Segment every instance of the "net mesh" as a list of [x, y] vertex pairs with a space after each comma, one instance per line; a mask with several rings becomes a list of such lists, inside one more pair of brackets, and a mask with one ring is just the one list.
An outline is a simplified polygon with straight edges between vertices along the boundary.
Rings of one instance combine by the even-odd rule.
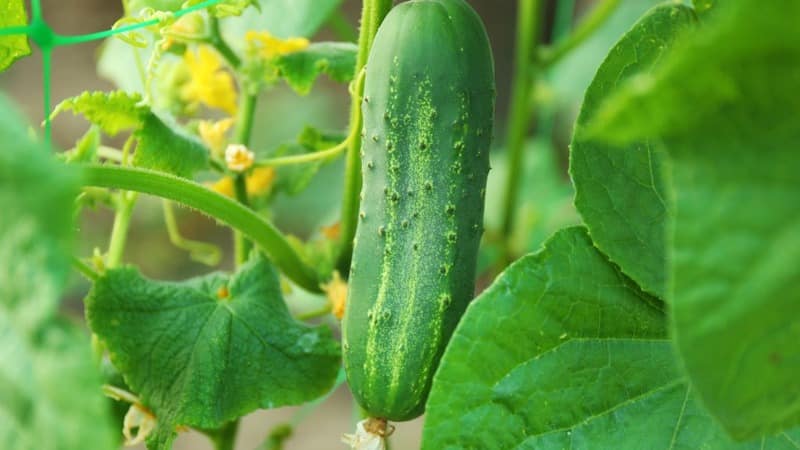
[[[50, 145], [52, 137], [50, 116], [51, 106], [52, 71], [52, 53], [57, 47], [75, 45], [107, 38], [120, 34], [131, 32], [158, 24], [160, 19], [153, 19], [112, 29], [87, 34], [73, 35], [62, 35], [55, 32], [44, 19], [40, 0], [31, 0], [31, 18], [28, 25], [0, 28], [0, 37], [20, 35], [26, 35], [40, 50], [42, 57], [42, 79], [45, 138]], [[196, 11], [211, 7], [224, 0], [207, 0], [192, 6], [187, 7], [175, 12], [170, 16], [177, 18]]]

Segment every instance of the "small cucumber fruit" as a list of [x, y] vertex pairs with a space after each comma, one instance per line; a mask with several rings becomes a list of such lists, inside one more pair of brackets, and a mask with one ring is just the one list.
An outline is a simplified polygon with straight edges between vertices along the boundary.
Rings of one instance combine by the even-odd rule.
[[493, 59], [486, 31], [477, 13], [463, 0], [411, 0], [392, 9], [379, 29], [367, 63], [363, 103], [364, 129], [362, 152], [363, 186], [360, 219], [356, 235], [343, 328], [344, 361], [350, 387], [361, 406], [373, 417], [396, 421], [409, 420], [422, 414], [434, 372], [451, 334], [473, 295], [477, 252], [482, 232], [485, 189], [489, 167], [489, 151], [493, 128], [495, 88]]

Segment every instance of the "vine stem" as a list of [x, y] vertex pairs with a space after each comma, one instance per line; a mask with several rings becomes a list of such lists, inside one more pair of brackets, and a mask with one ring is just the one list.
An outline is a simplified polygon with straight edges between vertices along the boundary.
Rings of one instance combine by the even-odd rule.
[[106, 263], [106, 268], [113, 268], [117, 267], [121, 264], [125, 248], [133, 210], [137, 199], [137, 193], [123, 191], [119, 194], [115, 218], [112, 229]]
[[255, 167], [277, 167], [289, 165], [299, 164], [327, 159], [336, 156], [344, 151], [348, 148], [350, 139], [348, 138], [336, 146], [323, 150], [312, 153], [290, 156], [273, 158], [255, 162]]
[[[340, 143], [330, 148], [319, 151], [313, 153], [283, 157], [278, 157], [260, 161], [255, 163], [255, 167], [277, 167], [281, 166], [299, 164], [327, 159], [335, 156], [347, 150], [351, 144], [358, 136], [358, 130], [355, 128], [349, 130], [348, 136]], [[356, 86], [363, 86], [363, 71], [357, 80]]]
[[225, 425], [214, 433], [211, 437], [215, 450], [233, 450], [239, 425], [239, 420], [234, 420]]
[[219, 248], [213, 244], [189, 239], [184, 237], [180, 231], [172, 202], [166, 200], [162, 200], [162, 209], [168, 236], [171, 243], [178, 248], [188, 252], [191, 259], [193, 260], [212, 267], [218, 265], [221, 257], [221, 252]]
[[208, 43], [216, 49], [234, 69], [238, 69], [241, 65], [241, 59], [233, 50], [222, 37], [219, 25], [219, 20], [215, 17], [212, 16], [209, 21], [209, 34]]
[[[136, 203], [138, 195], [134, 192], [123, 191], [118, 194], [117, 201], [115, 205], [115, 215], [109, 242], [109, 247], [105, 263], [106, 268], [115, 268], [121, 264], [123, 258], [132, 216], [133, 209]], [[128, 158], [135, 139], [132, 134], [124, 144], [121, 152], [121, 159], [120, 163], [123, 165], [128, 165]]]
[[508, 156], [508, 177], [506, 183], [503, 208], [502, 235], [506, 237], [506, 257], [510, 257], [510, 240], [512, 239], [522, 166], [524, 162], [524, 143], [533, 112], [529, 106], [532, 90], [538, 75], [538, 71], [533, 58], [538, 47], [542, 15], [542, 0], [519, 0], [514, 75], [512, 85], [507, 142]]
[[[347, 149], [344, 179], [344, 190], [340, 223], [341, 235], [338, 248], [337, 267], [342, 274], [349, 273], [349, 268], [353, 247], [353, 241], [357, 224], [361, 185], [361, 163], [360, 159], [361, 137], [360, 133], [363, 121], [361, 109], [361, 100], [364, 88], [362, 83], [356, 83], [351, 96], [351, 101], [349, 127], [350, 133], [354, 136]], [[364, 0], [363, 4], [358, 43], [358, 51], [354, 75], [354, 79], [358, 79], [366, 64], [375, 36], [380, 25], [392, 6], [392, 0]]]
[[75, 256], [72, 256], [71, 259], [72, 266], [79, 272], [88, 280], [92, 282], [96, 281], [100, 276], [95, 270], [79, 258]]
[[[246, 89], [242, 89], [237, 126], [234, 136], [234, 141], [248, 148], [250, 143], [254, 118], [258, 97], [258, 92], [250, 92]], [[218, 19], [211, 17], [208, 43], [216, 49], [234, 70], [240, 68], [242, 63], [241, 59], [222, 37]], [[233, 234], [235, 261], [237, 267], [245, 263], [249, 255], [253, 244], [240, 232], [235, 229]], [[246, 187], [246, 175], [238, 172], [234, 177], [234, 190], [236, 201], [249, 208], [250, 203]]]
[[172, 200], [204, 213], [240, 231], [254, 241], [286, 276], [302, 288], [315, 293], [321, 293], [318, 276], [315, 270], [304, 263], [281, 233], [275, 227], [253, 211], [237, 202], [194, 182], [164, 173], [143, 169], [114, 166], [84, 165], [84, 185], [134, 191]]
[[541, 67], [548, 67], [555, 64], [586, 40], [589, 37], [607, 20], [620, 4], [620, 0], [604, 0], [599, 5], [594, 8], [587, 18], [582, 21], [569, 36], [560, 40], [553, 46], [540, 48], [538, 52], [535, 56]]
[[[235, 262], [237, 267], [243, 265], [247, 260], [252, 247], [250, 242], [244, 234], [238, 230], [234, 229], [234, 246]], [[237, 173], [234, 178], [234, 192], [236, 200], [243, 206], [249, 208], [249, 200], [247, 192], [245, 173]]]
[[[248, 147], [251, 139], [253, 122], [257, 100], [257, 94], [243, 93], [235, 137], [235, 141]], [[238, 267], [245, 263], [250, 253], [252, 246], [251, 242], [238, 230], [234, 230], [234, 237], [235, 259]], [[243, 173], [237, 173], [234, 178], [234, 191], [237, 202], [248, 208], [250, 204], [246, 186], [246, 175]]]

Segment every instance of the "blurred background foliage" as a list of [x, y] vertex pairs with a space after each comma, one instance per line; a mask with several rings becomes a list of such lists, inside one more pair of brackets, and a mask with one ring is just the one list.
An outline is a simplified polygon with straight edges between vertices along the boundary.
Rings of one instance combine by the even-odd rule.
[[[530, 100], [536, 119], [531, 123], [512, 249], [517, 255], [533, 251], [554, 231], [579, 220], [572, 204], [573, 193], [567, 170], [568, 145], [577, 112], [586, 89], [607, 52], [616, 41], [648, 9], [658, 2], [654, 0], [624, 0], [598, 31], [545, 73]], [[491, 270], [501, 252], [493, 243], [500, 225], [502, 191], [508, 167], [503, 149], [510, 92], [517, 2], [509, 0], [469, 0], [486, 24], [494, 52], [498, 84], [497, 118], [486, 209], [486, 234], [480, 259], [481, 287], [495, 277]], [[275, 152], [298, 137], [307, 125], [322, 130], [344, 130], [347, 125], [349, 98], [346, 86], [323, 78], [303, 97], [282, 83], [259, 98], [252, 147], [258, 151]], [[105, 42], [58, 48], [53, 55], [53, 101], [57, 102], [87, 90], [137, 89], [139, 81], [130, 48], [117, 39]], [[292, 179], [308, 186], [297, 194], [279, 193], [267, 212], [279, 228], [304, 240], [318, 235], [338, 220], [342, 188], [343, 159], [339, 158], [304, 177], [300, 174]], [[338, 40], [355, 30], [361, 5], [359, 0], [344, 0], [338, 14], [313, 8], [313, 3], [294, 0], [261, 0], [263, 13], [229, 20], [225, 33], [241, 35], [249, 26], [267, 30], [279, 37], [307, 36], [314, 41]], [[125, 261], [139, 265], [145, 275], [161, 279], [178, 280], [208, 272], [208, 267], [191, 260], [187, 253], [172, 246], [166, 234], [161, 201], [144, 197], [136, 207]], [[124, 13], [120, 2], [108, 0], [42, 0], [46, 20], [61, 34], [75, 34], [107, 29]], [[343, 431], [351, 428], [351, 407], [348, 393], [342, 388], [295, 430], [297, 436], [286, 443], [286, 449], [329, 449]], [[0, 89], [14, 99], [32, 124], [42, 123], [41, 57], [23, 58], [0, 77]], [[177, 220], [184, 237], [215, 243], [224, 249], [223, 269], [233, 267], [230, 233], [207, 218], [184, 209], [177, 209]], [[594, 6], [591, 0], [551, 0], [547, 2], [547, 20], [542, 39], [548, 43], [561, 37]], [[90, 255], [94, 248], [105, 248], [114, 213], [98, 207], [85, 213], [80, 224], [79, 255]], [[294, 414], [296, 407], [259, 412], [244, 419], [237, 449], [251, 449], [263, 441], [271, 428]], [[54, 122], [53, 142], [59, 148], [70, 148], [86, 132], [87, 122], [66, 113]], [[395, 449], [418, 449], [422, 418], [412, 422], [399, 424]], [[81, 300], [89, 286], [75, 275], [64, 306], [78, 317], [82, 315]], [[180, 437], [176, 449], [207, 449], [206, 438], [190, 434]], [[322, 300], [295, 291], [289, 305], [312, 305]], [[313, 37], [307, 34], [316, 27], [315, 22], [323, 25]]]

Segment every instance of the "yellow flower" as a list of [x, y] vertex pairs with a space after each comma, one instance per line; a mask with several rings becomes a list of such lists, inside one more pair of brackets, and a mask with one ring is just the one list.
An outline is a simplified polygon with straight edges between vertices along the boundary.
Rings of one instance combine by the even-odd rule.
[[226, 176], [221, 178], [217, 181], [210, 185], [210, 189], [218, 193], [231, 198], [235, 197], [233, 178]]
[[249, 196], [257, 196], [266, 193], [270, 191], [275, 180], [275, 170], [271, 167], [261, 167], [253, 170], [246, 179], [246, 187]]
[[[255, 168], [245, 179], [247, 192], [249, 196], [259, 196], [269, 192], [274, 184], [276, 174], [274, 169], [270, 167], [263, 167], [261, 168]], [[216, 192], [231, 198], [235, 198], [234, 183], [233, 177], [228, 176], [224, 176], [217, 181], [210, 185], [210, 189]]]
[[196, 53], [188, 49], [184, 55], [184, 61], [191, 75], [189, 82], [184, 86], [181, 94], [186, 101], [203, 103], [209, 107], [221, 109], [232, 116], [236, 114], [237, 106], [237, 94], [233, 78], [230, 73], [224, 70], [221, 57], [212, 49], [205, 45], [201, 45]]
[[296, 38], [283, 39], [277, 38], [266, 31], [257, 32], [255, 31], [248, 31], [245, 36], [246, 42], [260, 54], [264, 59], [269, 59], [303, 50], [309, 46], [310, 42], [304, 38]]
[[198, 131], [201, 138], [211, 151], [213, 155], [220, 158], [224, 157], [224, 151], [227, 140], [226, 134], [235, 122], [234, 118], [227, 118], [216, 122], [203, 120], [198, 124]]
[[348, 286], [346, 281], [342, 280], [338, 272], [335, 271], [331, 280], [327, 284], [323, 284], [322, 288], [332, 306], [332, 314], [339, 319], [342, 319], [345, 311]]

